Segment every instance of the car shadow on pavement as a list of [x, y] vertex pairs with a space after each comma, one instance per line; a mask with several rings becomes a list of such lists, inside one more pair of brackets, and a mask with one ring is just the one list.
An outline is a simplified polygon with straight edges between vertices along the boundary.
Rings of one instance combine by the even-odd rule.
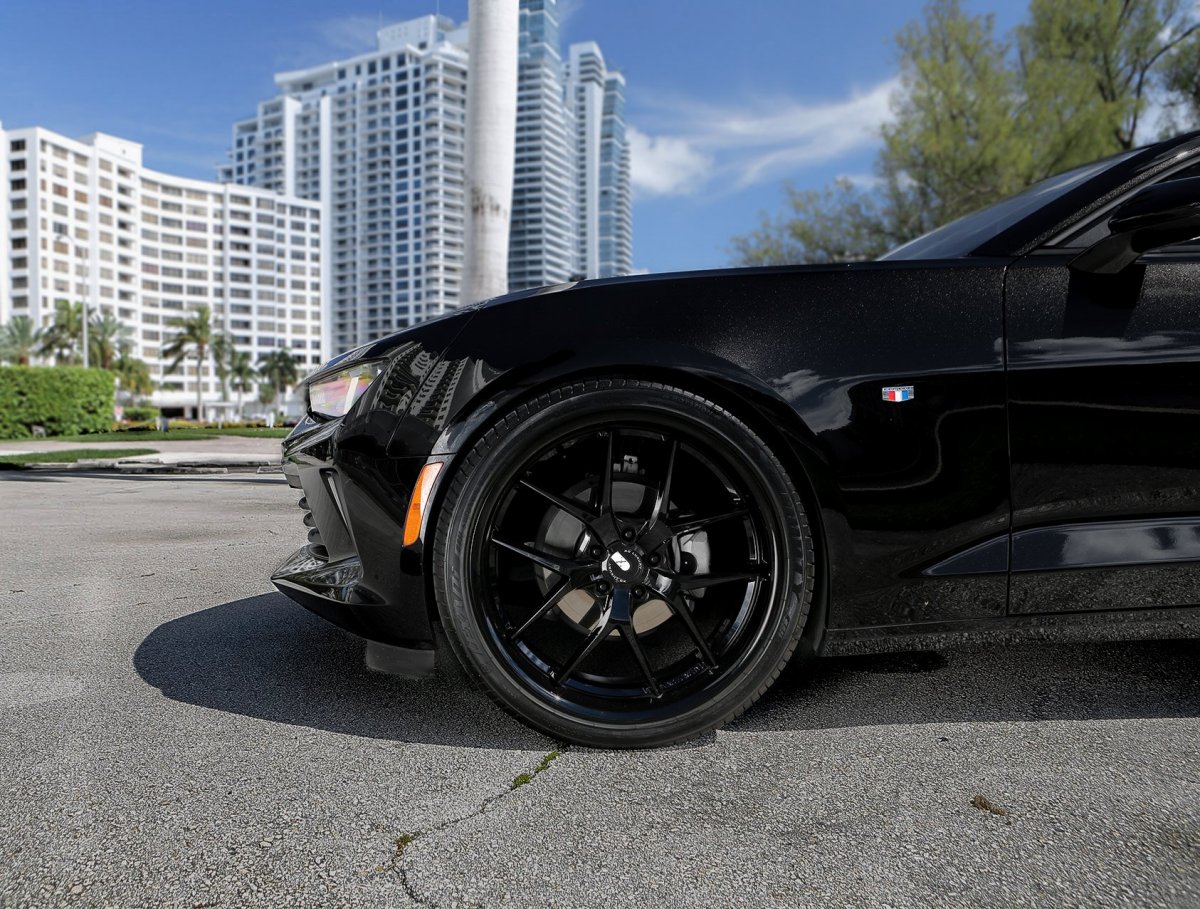
[[543, 751], [552, 746], [549, 739], [525, 727], [502, 712], [468, 682], [449, 655], [439, 661], [438, 672], [430, 679], [415, 680], [374, 673], [365, 667], [363, 641], [306, 612], [281, 594], [273, 593], [241, 599], [189, 614], [160, 625], [138, 646], [132, 661], [141, 678], [173, 700], [270, 721], [365, 737], [448, 746]]
[[825, 658], [801, 669], [789, 669], [759, 704], [732, 727], [744, 731], [793, 730], [912, 724], [1188, 718], [1200, 716], [1200, 640], [1169, 640], [1079, 643], [1030, 643], [954, 648], [939, 652], [896, 653]]
[[[366, 737], [453, 746], [544, 751], [551, 741], [511, 719], [471, 685], [448, 653], [440, 653], [436, 676], [421, 681], [378, 674], [365, 668], [363, 641], [302, 610], [281, 594], [272, 593], [233, 601], [172, 620], [156, 628], [135, 651], [134, 665], [141, 678], [173, 700], [271, 721]], [[1024, 644], [969, 649], [820, 659], [801, 669], [790, 668], [756, 706], [728, 728], [733, 732], [795, 731], [911, 724], [1200, 717], [1200, 643], [1191, 639], [1090, 644]]]

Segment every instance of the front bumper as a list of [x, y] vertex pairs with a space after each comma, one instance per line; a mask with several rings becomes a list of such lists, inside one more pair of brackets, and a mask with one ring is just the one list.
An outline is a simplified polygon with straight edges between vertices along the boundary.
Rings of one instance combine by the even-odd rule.
[[353, 427], [337, 422], [299, 426], [298, 433], [286, 442], [282, 468], [290, 486], [304, 493], [299, 501], [309, 542], [282, 562], [270, 580], [282, 592], [317, 615], [363, 638], [395, 647], [429, 651], [434, 646], [429, 589], [424, 569], [424, 539], [409, 547], [402, 546], [403, 520], [416, 477], [427, 458], [388, 456], [385, 446], [364, 445]]

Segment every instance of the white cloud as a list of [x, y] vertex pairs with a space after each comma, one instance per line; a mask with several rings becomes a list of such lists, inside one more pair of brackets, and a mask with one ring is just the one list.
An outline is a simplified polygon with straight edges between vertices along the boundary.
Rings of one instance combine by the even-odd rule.
[[1146, 144], [1156, 141], [1167, 133], [1183, 131], [1175, 119], [1175, 111], [1170, 107], [1157, 98], [1151, 98], [1146, 103], [1139, 116], [1135, 139], [1135, 143]]
[[880, 186], [882, 182], [877, 175], [869, 173], [844, 173], [836, 175], [835, 180], [844, 181], [861, 190], [869, 190], [874, 189]]
[[581, 10], [584, 4], [584, 0], [560, 0], [558, 7], [558, 14], [560, 31], [565, 35], [571, 21]]
[[674, 137], [651, 137], [631, 126], [628, 131], [631, 159], [631, 181], [635, 190], [655, 195], [686, 194], [698, 188], [711, 171], [712, 161], [709, 157], [696, 151], [686, 139]]
[[718, 106], [684, 99], [652, 106], [651, 115], [660, 128], [655, 136], [631, 129], [632, 177], [635, 188], [648, 194], [684, 194], [695, 192], [714, 180], [737, 189], [795, 174], [799, 169], [832, 160], [877, 141], [880, 126], [891, 118], [890, 98], [898, 83], [894, 78], [841, 101], [812, 104], [782, 98], [734, 106]]
[[380, 17], [365, 15], [348, 15], [318, 23], [318, 31], [320, 38], [330, 52], [337, 54], [356, 55], [373, 50], [376, 45], [376, 33], [381, 27]]

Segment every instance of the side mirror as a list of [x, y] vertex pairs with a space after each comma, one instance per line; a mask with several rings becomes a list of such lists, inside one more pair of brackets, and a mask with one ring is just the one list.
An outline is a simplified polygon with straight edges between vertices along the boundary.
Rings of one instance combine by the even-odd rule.
[[1098, 241], [1071, 261], [1069, 266], [1073, 271], [1096, 274], [1117, 274], [1134, 262], [1144, 253], [1159, 248], [1200, 238], [1200, 176], [1160, 183], [1142, 190], [1116, 208], [1108, 222], [1110, 235]]

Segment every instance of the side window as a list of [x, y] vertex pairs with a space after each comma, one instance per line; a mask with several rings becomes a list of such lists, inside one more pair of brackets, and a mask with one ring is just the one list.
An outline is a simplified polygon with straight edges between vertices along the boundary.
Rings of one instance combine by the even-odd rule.
[[[1110, 234], [1107, 225], [1111, 212], [1111, 205], [1053, 246], [1057, 249], [1085, 249]], [[1200, 240], [1167, 247], [1153, 254], [1153, 259], [1165, 256], [1185, 256], [1189, 258], [1200, 258]], [[1200, 162], [1199, 162], [1159, 178], [1158, 183], [1200, 176]]]

